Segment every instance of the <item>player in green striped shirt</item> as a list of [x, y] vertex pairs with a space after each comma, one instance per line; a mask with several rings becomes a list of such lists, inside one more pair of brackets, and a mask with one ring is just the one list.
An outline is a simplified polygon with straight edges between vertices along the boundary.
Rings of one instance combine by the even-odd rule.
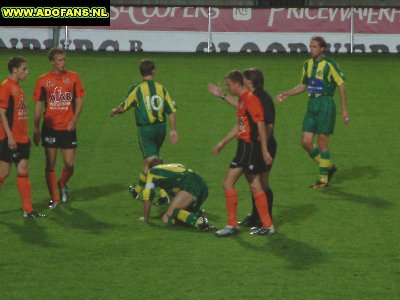
[[208, 188], [206, 183], [201, 176], [194, 171], [180, 164], [164, 164], [160, 158], [154, 158], [149, 165], [149, 171], [147, 175], [145, 187], [143, 191], [144, 209], [144, 216], [139, 219], [146, 222], [149, 220], [151, 204], [155, 193], [154, 188], [163, 188], [169, 195], [174, 196], [173, 200], [162, 218], [164, 223], [173, 224], [180, 222], [203, 231], [211, 231], [216, 228], [209, 224], [200, 208], [208, 196]]
[[[168, 92], [160, 83], [154, 81], [155, 65], [153, 61], [145, 59], [140, 62], [139, 69], [144, 81], [135, 85], [129, 90], [128, 95], [125, 101], [111, 111], [111, 116], [123, 113], [133, 106], [135, 109], [135, 119], [138, 131], [138, 135], [140, 146], [144, 160], [144, 165], [143, 172], [140, 173], [138, 183], [135, 187], [131, 186], [129, 188], [134, 198], [137, 199], [145, 184], [150, 162], [155, 158], [159, 157], [161, 147], [164, 141], [166, 134], [166, 120], [168, 116], [170, 124], [170, 140], [173, 145], [178, 141], [178, 135], [176, 129], [176, 106]], [[168, 195], [161, 189], [159, 203], [163, 203], [168, 202]]]
[[[276, 102], [282, 102], [290, 96], [298, 95], [308, 89], [309, 100], [306, 114], [303, 123], [302, 146], [319, 165], [319, 180], [310, 187], [314, 189], [324, 188], [328, 186], [328, 181], [336, 171], [336, 166], [331, 163], [328, 143], [330, 134], [333, 134], [336, 115], [336, 108], [333, 98], [337, 85], [339, 88], [341, 101], [342, 115], [343, 121], [346, 125], [349, 121], [349, 115], [347, 107], [346, 91], [344, 82], [345, 78], [335, 61], [325, 55], [326, 45], [324, 38], [317, 36], [311, 39], [310, 44], [310, 53], [312, 57], [305, 62], [303, 68], [302, 80], [300, 84], [294, 88], [288, 91], [280, 93], [276, 98]], [[317, 135], [317, 146], [313, 145], [314, 135]]]

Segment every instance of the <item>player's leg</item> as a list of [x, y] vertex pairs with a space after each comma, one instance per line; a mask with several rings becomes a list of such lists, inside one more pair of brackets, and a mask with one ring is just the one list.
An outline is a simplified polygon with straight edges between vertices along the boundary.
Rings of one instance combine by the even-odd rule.
[[229, 168], [223, 181], [223, 187], [225, 195], [226, 204], [228, 217], [228, 226], [238, 226], [237, 215], [238, 197], [237, 192], [235, 188], [236, 183], [243, 173], [243, 168]]
[[67, 202], [69, 199], [69, 195], [67, 185], [67, 183], [72, 176], [74, 172], [74, 168], [76, 155], [76, 148], [64, 148], [66, 149], [61, 149], [61, 151], [63, 159], [63, 166], [61, 176], [57, 184], [61, 197], [61, 198], [63, 202]]
[[45, 171], [46, 182], [49, 194], [51, 199], [49, 203], [49, 206], [51, 209], [56, 207], [58, 205], [59, 197], [57, 189], [57, 180], [56, 176], [55, 169], [57, 154], [57, 148], [51, 147], [45, 147], [46, 166]]
[[267, 198], [262, 185], [260, 175], [258, 174], [245, 173], [249, 186], [254, 198], [258, 213], [262, 222], [262, 227], [252, 232], [251, 234], [261, 235], [268, 234], [272, 234], [276, 232], [273, 226], [272, 221], [268, 209], [268, 205]]
[[302, 138], [301, 142], [302, 146], [307, 152], [312, 159], [318, 164], [320, 159], [320, 149], [313, 144], [314, 139], [314, 135], [317, 131], [317, 121], [315, 117], [315, 113], [319, 108], [319, 103], [317, 98], [311, 98], [308, 103], [307, 110], [303, 121], [302, 134]]
[[12, 154], [11, 153], [10, 149], [8, 147], [8, 143], [7, 139], [5, 139], [0, 141], [0, 188], [10, 173], [12, 160], [11, 159]]
[[197, 215], [189, 212], [185, 209], [192, 205], [194, 201], [193, 195], [186, 191], [180, 190], [175, 196], [172, 202], [169, 206], [167, 210], [162, 219], [164, 223], [173, 223], [173, 220], [178, 220], [190, 226], [195, 227], [198, 219]]
[[10, 172], [11, 168], [11, 163], [6, 162], [2, 160], [0, 160], [0, 188], [8, 176]]

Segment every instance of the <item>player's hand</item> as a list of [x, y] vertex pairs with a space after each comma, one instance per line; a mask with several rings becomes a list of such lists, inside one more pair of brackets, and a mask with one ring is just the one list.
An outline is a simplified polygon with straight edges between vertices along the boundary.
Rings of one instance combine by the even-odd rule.
[[36, 146], [38, 146], [40, 142], [41, 137], [40, 132], [39, 130], [34, 130], [33, 137], [33, 141]]
[[275, 103], [280, 103], [282, 102], [290, 96], [287, 93], [283, 92], [279, 94], [275, 97], [274, 101], [275, 99]]
[[347, 111], [343, 112], [342, 111], [342, 116], [344, 124], [348, 124], [349, 122], [349, 115]]
[[76, 128], [76, 121], [77, 120], [73, 119], [67, 124], [67, 131], [70, 131], [68, 132], [75, 130]]
[[13, 136], [12, 136], [8, 138], [8, 146], [10, 150], [15, 151], [17, 150], [17, 144]]
[[208, 91], [213, 95], [218, 97], [222, 97], [223, 95], [223, 91], [220, 85], [216, 85], [212, 83], [209, 83], [207, 86]]
[[218, 155], [221, 151], [223, 149], [224, 145], [222, 142], [219, 142], [213, 149], [213, 153], [216, 155]]
[[176, 131], [177, 130], [171, 130], [170, 133], [170, 140], [171, 144], [176, 144], [178, 140], [178, 135]]
[[273, 161], [273, 159], [269, 152], [265, 152], [267, 153], [263, 153], [263, 158], [264, 162], [268, 165], [272, 165]]
[[114, 117], [112, 116], [116, 115], [116, 110], [118, 109], [114, 108], [113, 108], [110, 113], [110, 117]]

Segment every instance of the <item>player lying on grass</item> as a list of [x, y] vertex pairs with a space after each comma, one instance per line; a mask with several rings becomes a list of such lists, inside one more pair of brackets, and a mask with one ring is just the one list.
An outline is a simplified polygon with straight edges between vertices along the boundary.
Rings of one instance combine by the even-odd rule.
[[201, 206], [208, 196], [208, 188], [206, 183], [201, 176], [192, 170], [180, 164], [164, 164], [162, 160], [158, 158], [154, 158], [149, 165], [149, 171], [147, 175], [145, 187], [143, 191], [144, 211], [144, 216], [139, 219], [146, 222], [149, 220], [151, 204], [155, 194], [155, 188], [160, 188], [165, 190], [173, 199], [166, 212], [162, 217], [162, 221], [167, 224], [183, 223], [201, 231], [213, 231], [215, 227], [210, 225], [200, 209]]

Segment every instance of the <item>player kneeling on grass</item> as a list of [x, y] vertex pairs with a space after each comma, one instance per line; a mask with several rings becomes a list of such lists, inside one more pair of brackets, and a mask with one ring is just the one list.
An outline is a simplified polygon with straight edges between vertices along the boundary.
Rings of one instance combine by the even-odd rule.
[[149, 219], [151, 204], [155, 194], [155, 188], [163, 188], [170, 196], [174, 196], [172, 201], [162, 219], [164, 223], [171, 224], [175, 224], [180, 222], [188, 225], [201, 231], [211, 231], [216, 228], [209, 224], [203, 213], [200, 209], [201, 206], [208, 196], [208, 188], [206, 183], [200, 175], [180, 164], [164, 164], [161, 159], [155, 158], [150, 162], [145, 187], [143, 191], [144, 209], [144, 216], [140, 219], [147, 222]]

